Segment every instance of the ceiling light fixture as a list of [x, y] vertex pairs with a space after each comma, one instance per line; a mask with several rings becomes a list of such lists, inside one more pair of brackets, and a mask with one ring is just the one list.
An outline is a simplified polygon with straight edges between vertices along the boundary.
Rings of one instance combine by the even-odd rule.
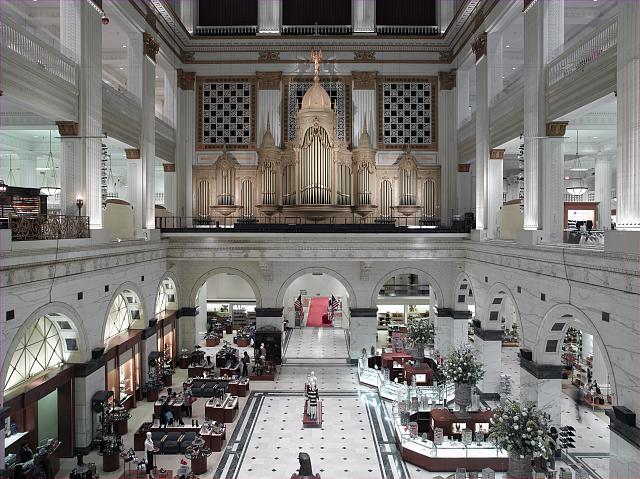
[[583, 178], [570, 178], [568, 187], [567, 185], [566, 190], [570, 195], [578, 196], [582, 196], [588, 189], [584, 183]]
[[579, 132], [577, 129], [576, 134], [576, 152], [574, 156], [575, 163], [573, 167], [569, 169], [571, 170], [569, 171], [580, 172], [585, 172], [589, 170], [589, 168], [586, 168], [580, 164], [580, 159], [581, 155], [579, 153]]
[[50, 140], [49, 151], [46, 166], [47, 170], [45, 170], [43, 177], [43, 185], [40, 191], [42, 195], [52, 196], [57, 193], [61, 189], [57, 185], [57, 180], [53, 156], [52, 153], [52, 142], [51, 129], [49, 132]]
[[509, 48], [510, 48], [510, 45], [507, 45], [504, 47]]
[[124, 67], [119, 67], [119, 70], [124, 70]]
[[123, 43], [122, 48], [127, 48], [127, 46], [128, 45], [124, 44]]

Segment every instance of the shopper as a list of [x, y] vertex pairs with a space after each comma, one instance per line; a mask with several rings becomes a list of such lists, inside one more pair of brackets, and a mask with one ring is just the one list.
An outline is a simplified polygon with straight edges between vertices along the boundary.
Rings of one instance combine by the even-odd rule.
[[582, 400], [582, 392], [580, 389], [576, 389], [573, 395], [573, 398], [575, 405], [576, 422], [581, 422], [582, 419], [580, 409], [580, 404]]
[[548, 460], [549, 465], [549, 469], [555, 470], [555, 461], [556, 457], [557, 443], [559, 435], [557, 430], [553, 425], [550, 429], [549, 438], [549, 446], [550, 454]]
[[161, 421], [165, 427], [169, 424], [169, 426], [173, 424], [173, 414], [169, 405], [166, 401], [162, 406], [160, 411]]
[[23, 470], [22, 464], [18, 464], [14, 467], [13, 478], [14, 479], [26, 479], [26, 476]]
[[189, 385], [184, 386], [183, 397], [183, 409], [185, 413], [185, 416], [190, 417], [192, 417], [192, 391]]
[[21, 447], [20, 454], [20, 461], [21, 463], [25, 463], [33, 458], [33, 452], [29, 446], [28, 442], [23, 442]]
[[245, 350], [242, 360], [243, 366], [242, 371], [242, 375], [243, 377], [247, 377], [249, 375], [248, 370], [248, 366], [250, 362], [250, 358], [249, 354]]

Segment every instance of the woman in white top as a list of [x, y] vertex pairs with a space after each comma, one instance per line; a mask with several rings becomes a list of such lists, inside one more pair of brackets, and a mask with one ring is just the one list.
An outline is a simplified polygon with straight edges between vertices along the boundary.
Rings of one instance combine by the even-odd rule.
[[155, 445], [154, 445], [151, 432], [146, 432], [146, 439], [144, 444], [144, 448], [146, 453], [147, 463], [146, 473], [153, 479], [154, 459], [154, 455]]

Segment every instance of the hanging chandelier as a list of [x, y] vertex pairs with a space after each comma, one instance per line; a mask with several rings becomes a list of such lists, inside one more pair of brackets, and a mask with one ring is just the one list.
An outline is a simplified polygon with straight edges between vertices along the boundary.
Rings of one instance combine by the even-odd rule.
[[112, 158], [110, 154], [107, 154], [109, 164], [107, 176], [107, 186], [108, 190], [111, 186], [111, 191], [108, 191], [106, 195], [107, 198], [118, 198], [118, 194], [117, 189], [118, 186], [116, 178], [112, 171]]
[[53, 156], [52, 151], [52, 138], [51, 131], [49, 131], [50, 140], [49, 143], [49, 151], [43, 177], [43, 184], [40, 190], [41, 194], [48, 196], [52, 196], [59, 192], [60, 188], [57, 184], [57, 178]]
[[[588, 189], [582, 177], [578, 176], [579, 177], [572, 177], [568, 178], [568, 184], [566, 188], [567, 193], [574, 196], [582, 196]], [[576, 152], [574, 156], [575, 164], [569, 171], [579, 172], [588, 171], [588, 168], [582, 167], [580, 163], [579, 144], [579, 131], [576, 131]]]
[[13, 155], [9, 154], [9, 169], [8, 174], [6, 180], [6, 184], [10, 186], [11, 185], [16, 185], [16, 182], [14, 172], [12, 168], [12, 156]]

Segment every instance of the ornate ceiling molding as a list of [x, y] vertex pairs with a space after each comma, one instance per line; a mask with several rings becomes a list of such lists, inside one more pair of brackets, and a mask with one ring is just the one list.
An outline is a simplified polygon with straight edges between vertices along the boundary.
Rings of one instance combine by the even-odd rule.
[[156, 56], [159, 51], [160, 45], [153, 37], [152, 35], [146, 32], [143, 32], [143, 51], [145, 56], [149, 57], [152, 61], [156, 62]]
[[282, 71], [274, 71], [272, 72], [256, 72], [256, 76], [258, 81], [258, 90], [280, 90], [281, 86], [282, 76]]
[[61, 137], [79, 137], [79, 125], [77, 122], [69, 121], [57, 121], [56, 124], [58, 128], [59, 133]]
[[376, 87], [377, 71], [352, 71], [353, 85], [353, 90], [374, 90]]

